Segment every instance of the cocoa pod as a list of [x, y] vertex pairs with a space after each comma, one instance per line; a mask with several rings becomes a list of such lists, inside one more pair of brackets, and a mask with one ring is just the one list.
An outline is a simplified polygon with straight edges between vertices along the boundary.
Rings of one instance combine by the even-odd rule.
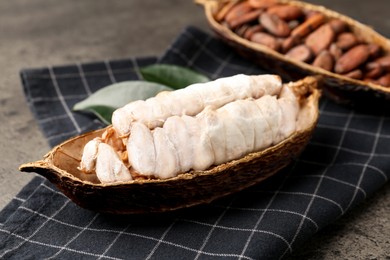
[[339, 19], [333, 19], [329, 21], [329, 24], [333, 30], [335, 34], [339, 34], [344, 32], [348, 29], [348, 25], [343, 21], [342, 21]]
[[278, 51], [280, 46], [279, 45], [279, 44], [275, 37], [274, 37], [267, 33], [261, 32], [256, 32], [258, 33], [254, 33], [250, 39], [252, 41], [266, 46], [276, 51]]
[[340, 57], [340, 58], [336, 63], [335, 68], [335, 72], [340, 74], [344, 74], [354, 70], [355, 69], [362, 64], [368, 59], [369, 55], [368, 49], [367, 45], [363, 44], [356, 46], [351, 49]]
[[225, 21], [229, 24], [231, 23], [231, 21], [235, 20], [241, 16], [251, 11], [252, 11], [253, 8], [251, 7], [247, 1], [243, 1], [245, 2], [241, 2], [232, 7], [227, 13], [225, 17]]
[[348, 77], [354, 79], [362, 79], [363, 75], [362, 71], [359, 69], [355, 69], [357, 70], [354, 70], [344, 74], [340, 74], [346, 77]]
[[359, 42], [355, 35], [353, 33], [349, 32], [344, 32], [346, 33], [341, 33], [337, 38], [336, 44], [340, 49], [344, 51], [349, 49], [357, 45]]
[[323, 50], [327, 49], [335, 38], [335, 34], [330, 25], [328, 24], [324, 24], [306, 37], [305, 44], [315, 53], [313, 54], [317, 55]]
[[311, 32], [317, 28], [325, 22], [326, 18], [323, 14], [319, 13], [315, 13], [309, 18], [291, 32], [291, 35], [295, 36], [304, 37]]
[[378, 83], [379, 84], [383, 86], [389, 87], [390, 85], [390, 73], [388, 73], [378, 79], [377, 81]]
[[302, 44], [293, 48], [285, 54], [285, 56], [294, 60], [305, 62], [308, 62], [312, 57], [312, 53], [310, 49], [310, 48], [303, 44]]
[[275, 5], [269, 8], [268, 8], [267, 12], [270, 14], [274, 14], [278, 16], [280, 18], [286, 21], [296, 20], [304, 15], [304, 14], [300, 7], [288, 5]]
[[264, 10], [258, 9], [256, 10], [250, 11], [246, 13], [245, 13], [238, 17], [228, 22], [230, 28], [234, 29], [242, 25], [253, 21], [257, 19], [263, 11]]
[[329, 51], [325, 50], [321, 52], [320, 52], [318, 56], [315, 59], [312, 64], [314, 66], [330, 71], [332, 70], [334, 65], [334, 61], [333, 57], [330, 53]]
[[287, 23], [275, 15], [266, 13], [262, 13], [259, 20], [260, 24], [269, 32], [274, 35], [280, 37], [288, 37], [291, 31]]

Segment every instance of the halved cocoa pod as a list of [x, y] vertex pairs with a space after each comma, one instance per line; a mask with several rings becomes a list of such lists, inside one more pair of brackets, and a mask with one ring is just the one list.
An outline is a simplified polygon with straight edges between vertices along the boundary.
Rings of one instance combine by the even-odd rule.
[[[390, 88], [375, 83], [349, 78], [337, 73], [324, 70], [307, 63], [291, 59], [284, 54], [240, 37], [230, 30], [224, 27], [214, 19], [212, 10], [217, 6], [216, 1], [212, 0], [194, 0], [203, 5], [206, 17], [211, 27], [220, 38], [235, 49], [240, 54], [256, 63], [261, 67], [269, 72], [281, 75], [286, 80], [296, 80], [305, 76], [317, 74], [324, 76], [324, 94], [329, 94], [330, 97], [341, 103], [356, 104], [360, 103], [364, 105], [371, 100], [379, 100], [385, 101], [390, 99]], [[376, 59], [386, 56], [390, 56], [390, 40], [381, 35], [368, 26], [362, 24], [351, 18], [321, 6], [299, 1], [283, 0], [274, 0], [277, 4], [289, 5], [298, 7], [302, 9], [308, 18], [295, 28], [290, 35], [299, 35], [303, 42], [307, 35], [326, 22], [330, 22], [336, 19], [347, 25], [346, 31], [353, 32], [360, 42], [367, 45], [374, 44], [380, 46], [381, 52], [381, 56]], [[329, 50], [337, 61], [340, 53], [336, 55], [334, 48], [335, 43], [334, 41], [329, 48]], [[337, 29], [333, 31], [341, 32], [345, 28]]]
[[286, 166], [303, 151], [315, 128], [319, 115], [318, 104], [321, 91], [317, 88], [318, 80], [314, 77], [308, 77], [296, 82], [289, 83], [298, 99], [300, 107], [297, 120], [297, 130], [291, 135], [279, 143], [263, 150], [251, 153], [239, 159], [215, 166], [203, 171], [193, 171], [182, 173], [175, 177], [164, 179], [137, 179], [125, 182], [119, 182], [108, 184], [100, 183], [94, 174], [86, 174], [78, 169], [85, 144], [94, 138], [102, 135], [105, 129], [90, 132], [70, 139], [55, 147], [39, 161], [21, 165], [19, 170], [27, 172], [35, 172], [45, 177], [74, 202], [87, 209], [100, 212], [118, 214], [131, 214], [169, 211], [210, 202], [258, 183], [273, 175]]

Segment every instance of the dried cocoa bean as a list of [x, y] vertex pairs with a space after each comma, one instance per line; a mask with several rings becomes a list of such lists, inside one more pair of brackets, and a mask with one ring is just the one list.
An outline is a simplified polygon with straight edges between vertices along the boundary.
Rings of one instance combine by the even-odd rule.
[[262, 32], [264, 31], [264, 27], [262, 25], [258, 24], [252, 26], [247, 29], [244, 35], [244, 38], [250, 40], [253, 34], [257, 32]]
[[229, 24], [231, 23], [231, 21], [235, 20], [241, 16], [253, 10], [253, 9], [246, 0], [243, 2], [239, 3], [232, 7], [227, 13], [225, 17], [225, 21]]
[[275, 5], [271, 7], [266, 11], [270, 14], [274, 14], [278, 16], [280, 18], [286, 21], [296, 20], [304, 15], [304, 14], [300, 7], [288, 5]]
[[285, 54], [285, 56], [294, 60], [305, 62], [306, 62], [310, 61], [312, 57], [312, 53], [310, 49], [310, 48], [303, 44], [302, 44], [293, 48]]
[[249, 5], [253, 8], [268, 8], [278, 3], [277, 2], [276, 0], [248, 0]]
[[317, 28], [325, 22], [326, 18], [323, 14], [319, 13], [316, 13], [311, 16], [311, 17], [307, 19], [300, 25], [291, 32], [291, 35], [296, 36], [298, 36], [302, 38], [304, 37]]
[[334, 65], [334, 61], [333, 57], [330, 53], [329, 51], [325, 50], [321, 52], [320, 52], [318, 56], [317, 56], [312, 64], [314, 66], [330, 71], [332, 70]]
[[275, 37], [274, 37], [269, 34], [262, 32], [256, 32], [258, 33], [254, 33], [250, 39], [252, 41], [266, 46], [276, 51], [280, 50], [279, 49], [279, 44]]
[[348, 29], [348, 25], [343, 21], [342, 21], [339, 19], [333, 19], [329, 21], [329, 24], [333, 30], [335, 34], [339, 34], [344, 32]]
[[390, 55], [386, 55], [388, 56], [384, 56], [379, 58], [374, 61], [378, 63], [385, 69], [385, 70], [390, 72]]
[[243, 39], [246, 32], [250, 27], [250, 26], [245, 24], [237, 28], [234, 32], [241, 37], [243, 37]]
[[312, 50], [315, 55], [317, 55], [323, 50], [327, 49], [335, 38], [335, 34], [330, 25], [328, 24], [324, 24], [310, 34], [308, 36], [305, 41], [305, 44]]
[[376, 44], [372, 43], [367, 45], [369, 46], [368, 47], [370, 55], [370, 59], [374, 59], [379, 57], [380, 56], [382, 51], [380, 46]]
[[231, 28], [234, 29], [242, 25], [253, 21], [257, 19], [263, 11], [264, 10], [258, 9], [246, 13], [240, 16], [235, 19], [231, 20], [228, 23]]
[[362, 64], [368, 59], [369, 55], [368, 49], [367, 45], [363, 44], [356, 46], [351, 49], [340, 57], [340, 58], [336, 63], [335, 68], [335, 72], [340, 74], [344, 74], [354, 70], [355, 69]]
[[289, 50], [300, 43], [300, 39], [297, 37], [291, 36], [285, 39], [284, 39], [281, 45], [281, 51], [284, 53], [288, 52]]
[[361, 70], [359, 69], [355, 69], [357, 70], [350, 71], [349, 73], [343, 74], [342, 75], [346, 77], [348, 77], [354, 79], [362, 79], [363, 74]]
[[266, 13], [264, 13], [260, 15], [259, 23], [267, 30], [267, 31], [276, 36], [281, 37], [288, 37], [291, 31], [287, 23], [275, 15]]
[[390, 73], [388, 73], [378, 79], [377, 81], [380, 85], [388, 87], [390, 86]]
[[369, 62], [371, 63], [367, 63], [365, 67], [366, 72], [365, 73], [365, 78], [378, 78], [383, 72], [384, 71], [382, 67], [379, 63], [373, 62]]
[[353, 33], [349, 32], [344, 32], [346, 33], [341, 33], [337, 38], [336, 44], [340, 49], [344, 51], [349, 49], [357, 45], [359, 42], [355, 35]]
[[220, 9], [215, 16], [214, 15], [216, 21], [220, 22], [224, 20], [226, 15], [236, 4], [236, 2], [232, 1], [233, 2], [229, 2]]
[[330, 52], [334, 59], [334, 60], [338, 60], [343, 54], [342, 50], [334, 43], [332, 43], [329, 48], [329, 52]]

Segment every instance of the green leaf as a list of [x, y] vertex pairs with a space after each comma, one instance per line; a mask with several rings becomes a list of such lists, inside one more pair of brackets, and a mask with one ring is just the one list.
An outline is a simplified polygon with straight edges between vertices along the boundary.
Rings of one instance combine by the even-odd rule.
[[164, 64], [154, 64], [156, 65], [151, 65], [140, 69], [141, 74], [145, 80], [162, 84], [173, 88], [174, 89], [178, 89], [183, 88], [195, 83], [201, 83], [209, 81], [210, 79], [204, 75], [198, 73], [190, 69], [179, 66]]
[[76, 111], [85, 111], [94, 113], [95, 115], [105, 123], [110, 123], [112, 114], [114, 110], [136, 100], [144, 100], [154, 96], [162, 91], [172, 91], [173, 89], [156, 83], [141, 81], [124, 81], [126, 82], [116, 83], [103, 88], [97, 91], [84, 100], [74, 105], [73, 110]]
[[91, 106], [83, 110], [83, 111], [90, 112], [92, 113], [100, 119], [103, 123], [107, 125], [111, 124], [111, 121], [112, 113], [117, 109], [112, 107], [106, 106]]

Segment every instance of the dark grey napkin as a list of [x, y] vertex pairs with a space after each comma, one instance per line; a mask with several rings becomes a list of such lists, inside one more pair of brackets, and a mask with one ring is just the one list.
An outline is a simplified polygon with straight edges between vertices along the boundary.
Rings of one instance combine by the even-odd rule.
[[[386, 182], [390, 175], [390, 116], [388, 112], [373, 113], [362, 112], [337, 105], [323, 97], [320, 106], [320, 119], [315, 134], [302, 155], [286, 169], [260, 184], [233, 195], [209, 204], [171, 213], [141, 217], [132, 216], [122, 217], [98, 214], [78, 207], [47, 181], [40, 177], [35, 177], [10, 203], [0, 214], [0, 258], [13, 259], [35, 258], [73, 259], [199, 259], [222, 258], [259, 259], [278, 259], [288, 255], [322, 228], [344, 214], [351, 208], [371, 194]], [[138, 78], [137, 68], [157, 62], [184, 65], [214, 78], [240, 73], [253, 74], [265, 73], [250, 62], [243, 59], [218, 40], [195, 28], [187, 28], [160, 59], [151, 58], [129, 59], [47, 68], [22, 70], [21, 75], [28, 103], [50, 144], [54, 145], [70, 137], [102, 126], [93, 116], [71, 112], [72, 106], [96, 90], [111, 83]]]

